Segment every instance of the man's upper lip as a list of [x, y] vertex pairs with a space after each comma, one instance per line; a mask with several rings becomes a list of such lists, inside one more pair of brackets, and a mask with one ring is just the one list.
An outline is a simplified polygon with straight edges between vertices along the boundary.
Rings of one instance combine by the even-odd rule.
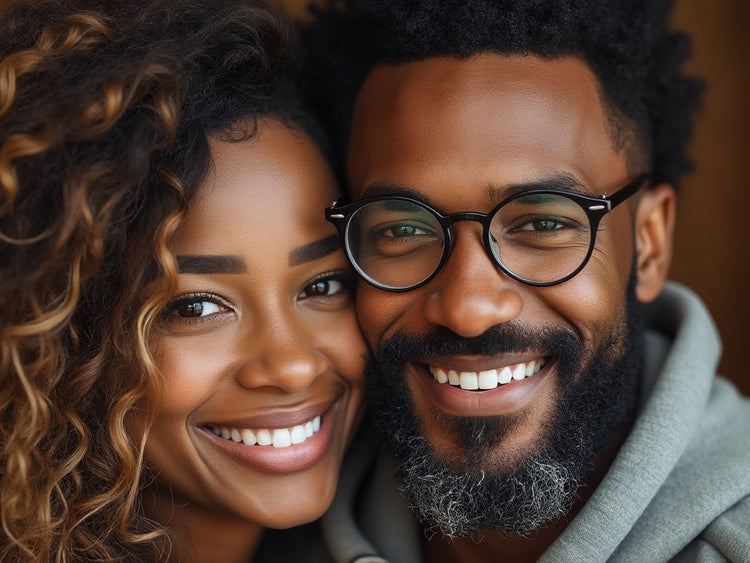
[[285, 428], [303, 424], [324, 413], [337, 401], [333, 400], [294, 406], [276, 408], [272, 411], [260, 414], [245, 417], [206, 421], [204, 425], [254, 429], [271, 428]]
[[521, 363], [527, 363], [533, 360], [537, 360], [548, 357], [548, 354], [541, 351], [529, 351], [531, 352], [505, 354], [485, 356], [463, 355], [434, 357], [430, 358], [418, 358], [413, 361], [427, 365], [460, 372], [477, 372], [511, 366]]

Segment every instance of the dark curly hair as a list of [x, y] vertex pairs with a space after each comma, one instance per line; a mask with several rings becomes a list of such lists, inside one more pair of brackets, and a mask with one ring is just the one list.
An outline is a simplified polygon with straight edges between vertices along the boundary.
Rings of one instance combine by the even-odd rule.
[[321, 117], [335, 134], [337, 148], [342, 152], [348, 139], [348, 127], [358, 91], [370, 70], [379, 63], [399, 63], [439, 56], [469, 57], [482, 52], [509, 54], [532, 54], [549, 59], [570, 55], [579, 57], [587, 63], [598, 78], [614, 135], [623, 134], [614, 141], [622, 146], [633, 135], [639, 142], [627, 146], [650, 164], [653, 183], [666, 182], [676, 187], [682, 174], [692, 168], [685, 149], [692, 129], [692, 115], [699, 107], [703, 89], [701, 81], [684, 76], [680, 67], [689, 54], [689, 37], [670, 29], [668, 21], [672, 0], [329, 0], [323, 8], [312, 7], [314, 22], [305, 27], [306, 60], [303, 87]]
[[138, 495], [142, 481], [144, 436], [131, 421], [137, 412], [152, 420], [151, 404], [159, 397], [160, 379], [149, 343], [154, 322], [175, 291], [177, 267], [168, 243], [210, 166], [209, 135], [231, 141], [252, 137], [263, 117], [276, 118], [321, 140], [293, 88], [294, 46], [287, 22], [258, 0], [14, 0], [0, 8], [0, 502], [0, 561], [164, 561], [169, 547], [166, 534], [140, 513]]

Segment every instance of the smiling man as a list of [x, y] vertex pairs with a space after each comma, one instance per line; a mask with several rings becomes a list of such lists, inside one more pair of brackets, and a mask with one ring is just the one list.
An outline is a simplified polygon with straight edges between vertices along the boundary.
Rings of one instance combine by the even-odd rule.
[[[726, 381], [713, 375], [719, 352], [718, 337], [702, 304], [686, 289], [667, 282], [677, 186], [689, 164], [684, 151], [701, 84], [680, 74], [688, 40], [666, 28], [669, 2], [623, 0], [602, 2], [356, 2], [320, 13], [307, 45], [321, 56], [308, 65], [317, 72], [307, 90], [338, 131], [351, 200], [335, 202], [325, 213], [338, 228], [352, 265], [363, 278], [357, 293], [358, 314], [372, 353], [367, 372], [371, 413], [388, 450], [349, 499], [343, 492], [327, 518], [334, 551], [350, 539], [348, 556], [375, 552], [394, 561], [582, 561], [746, 560], [750, 555], [750, 406]], [[420, 525], [403, 515], [393, 494], [391, 455], [398, 484]], [[346, 510], [352, 510], [361, 529], [346, 526]]]

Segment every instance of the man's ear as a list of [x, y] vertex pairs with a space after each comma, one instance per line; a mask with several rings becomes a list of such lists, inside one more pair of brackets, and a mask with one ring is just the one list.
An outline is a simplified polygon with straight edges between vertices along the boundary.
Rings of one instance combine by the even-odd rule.
[[636, 294], [640, 302], [650, 302], [658, 296], [666, 281], [671, 261], [676, 201], [675, 191], [670, 184], [661, 184], [642, 191], [638, 200], [635, 221], [636, 264], [638, 279]]

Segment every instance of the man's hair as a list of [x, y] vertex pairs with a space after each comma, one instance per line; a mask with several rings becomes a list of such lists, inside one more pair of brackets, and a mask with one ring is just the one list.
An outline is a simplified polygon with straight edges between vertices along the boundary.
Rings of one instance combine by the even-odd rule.
[[177, 265], [168, 244], [211, 165], [209, 136], [231, 141], [251, 138], [267, 116], [314, 134], [293, 90], [294, 44], [288, 23], [258, 0], [65, 0], [15, 0], [0, 7], [0, 494], [0, 561], [154, 561], [168, 558], [163, 532], [139, 512], [144, 435], [131, 424], [134, 414], [149, 410], [161, 388], [150, 339], [156, 319], [176, 288]]
[[701, 102], [702, 82], [684, 75], [680, 66], [689, 55], [689, 37], [671, 30], [668, 22], [672, 0], [422, 0], [400, 1], [366, 0], [329, 0], [324, 8], [311, 8], [316, 18], [305, 30], [306, 61], [303, 88], [334, 135], [339, 152], [345, 152], [354, 104], [363, 81], [377, 63], [394, 64], [440, 56], [468, 57], [485, 52], [520, 55], [535, 55], [549, 60], [570, 55], [584, 59], [598, 79], [615, 146], [634, 149], [650, 169], [652, 184], [664, 182], [677, 186], [681, 175], [692, 168], [685, 148], [692, 132], [691, 116]]

